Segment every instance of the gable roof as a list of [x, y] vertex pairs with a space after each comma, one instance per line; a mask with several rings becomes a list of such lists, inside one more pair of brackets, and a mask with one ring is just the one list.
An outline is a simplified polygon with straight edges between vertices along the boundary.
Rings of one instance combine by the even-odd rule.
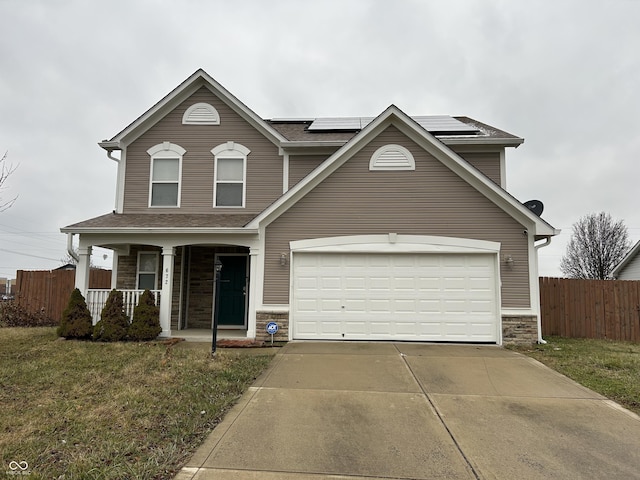
[[612, 277], [616, 278], [619, 276], [629, 263], [633, 261], [640, 251], [640, 241], [638, 241], [625, 256], [620, 262], [619, 264], [615, 266], [612, 272]]
[[202, 69], [199, 69], [153, 106], [129, 125], [109, 140], [104, 140], [98, 144], [107, 151], [119, 150], [133, 141], [150, 128], [172, 110], [203, 86], [208, 89], [273, 143], [279, 145], [287, 140], [282, 134], [273, 128]]
[[388, 126], [393, 125], [424, 149], [428, 151], [446, 166], [520, 223], [528, 228], [533, 228], [536, 238], [543, 238], [556, 235], [560, 232], [533, 213], [516, 199], [485, 176], [441, 142], [395, 105], [391, 105], [382, 113], [361, 130], [349, 141], [311, 173], [246, 225], [250, 228], [268, 225], [281, 215], [342, 165]]

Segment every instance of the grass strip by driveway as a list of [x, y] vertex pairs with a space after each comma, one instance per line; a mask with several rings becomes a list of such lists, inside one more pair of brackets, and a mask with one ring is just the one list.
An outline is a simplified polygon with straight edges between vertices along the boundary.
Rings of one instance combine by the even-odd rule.
[[585, 339], [574, 339], [555, 337], [545, 337], [547, 344], [530, 346], [508, 347], [535, 359], [592, 390], [601, 394], [640, 415], [640, 344], [605, 340]]
[[240, 353], [220, 350], [213, 361], [210, 356], [210, 346], [184, 343], [168, 346], [161, 343], [100, 343], [57, 340], [54, 328], [0, 328], [0, 478], [11, 473], [9, 466], [28, 464], [29, 478], [100, 479], [159, 479], [172, 478], [225, 413], [269, 363], [273, 355], [269, 350]]

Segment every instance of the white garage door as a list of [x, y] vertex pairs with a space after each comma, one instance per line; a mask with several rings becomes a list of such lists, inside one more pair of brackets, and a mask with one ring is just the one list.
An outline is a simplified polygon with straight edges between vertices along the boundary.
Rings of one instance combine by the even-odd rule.
[[485, 254], [382, 254], [360, 253], [294, 253], [292, 321], [294, 339], [447, 341], [470, 342], [497, 342], [498, 320], [494, 256]]

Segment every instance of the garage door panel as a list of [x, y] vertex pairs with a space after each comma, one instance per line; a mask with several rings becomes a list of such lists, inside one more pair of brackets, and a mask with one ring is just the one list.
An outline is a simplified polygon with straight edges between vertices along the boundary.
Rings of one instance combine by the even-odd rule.
[[325, 299], [320, 299], [317, 303], [317, 308], [320, 312], [335, 313], [340, 313], [342, 310], [342, 303], [341, 299], [323, 298]]
[[371, 299], [369, 302], [369, 313], [380, 313], [384, 314], [390, 311], [391, 305], [391, 299]]
[[320, 309], [318, 300], [314, 299], [299, 299], [297, 303], [297, 310], [302, 313], [306, 314], [318, 312]]
[[416, 301], [413, 299], [399, 299], [397, 298], [393, 300], [391, 313], [398, 313], [396, 314], [408, 313], [412, 315], [416, 315]]
[[439, 341], [472, 341], [493, 342], [497, 340], [498, 316], [494, 256], [486, 254], [406, 254], [294, 253], [292, 318], [294, 339], [373, 339]]
[[409, 277], [405, 277], [397, 275], [394, 280], [394, 290], [399, 291], [404, 290], [414, 292], [417, 286], [417, 279], [413, 276]]
[[343, 301], [343, 309], [347, 312], [365, 312], [369, 310], [367, 306], [368, 302], [365, 298], [348, 298]]
[[387, 276], [382, 277], [381, 275], [377, 277], [370, 277], [367, 282], [369, 290], [374, 291], [376, 290], [381, 291], [390, 291], [390, 278]]
[[366, 291], [367, 287], [367, 283], [365, 277], [347, 276], [344, 280], [344, 286], [345, 290], [351, 290]]
[[429, 300], [425, 299], [421, 299], [417, 301], [418, 308], [417, 306], [417, 312], [420, 314], [427, 314], [434, 313], [439, 314], [442, 310], [442, 303], [440, 299], [435, 299]]

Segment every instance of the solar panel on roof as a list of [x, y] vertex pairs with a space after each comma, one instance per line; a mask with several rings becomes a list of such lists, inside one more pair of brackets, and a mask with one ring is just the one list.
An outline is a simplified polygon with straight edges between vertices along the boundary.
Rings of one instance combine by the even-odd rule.
[[332, 117], [328, 118], [318, 118], [309, 126], [309, 130], [314, 130], [318, 131], [327, 130], [359, 130], [363, 128], [362, 117]]
[[[431, 116], [420, 116], [412, 117], [415, 121], [428, 131], [434, 133], [442, 133], [473, 134], [478, 132], [478, 129], [470, 125], [464, 123], [450, 116], [444, 115], [435, 115]], [[329, 117], [325, 118], [317, 118], [309, 125], [308, 130], [320, 132], [325, 131], [354, 131], [361, 130], [374, 120], [374, 117]]]
[[445, 132], [468, 133], [474, 133], [479, 132], [477, 128], [462, 122], [450, 116], [444, 115], [438, 115], [436, 116], [420, 116], [412, 117], [414, 120], [429, 132]]

